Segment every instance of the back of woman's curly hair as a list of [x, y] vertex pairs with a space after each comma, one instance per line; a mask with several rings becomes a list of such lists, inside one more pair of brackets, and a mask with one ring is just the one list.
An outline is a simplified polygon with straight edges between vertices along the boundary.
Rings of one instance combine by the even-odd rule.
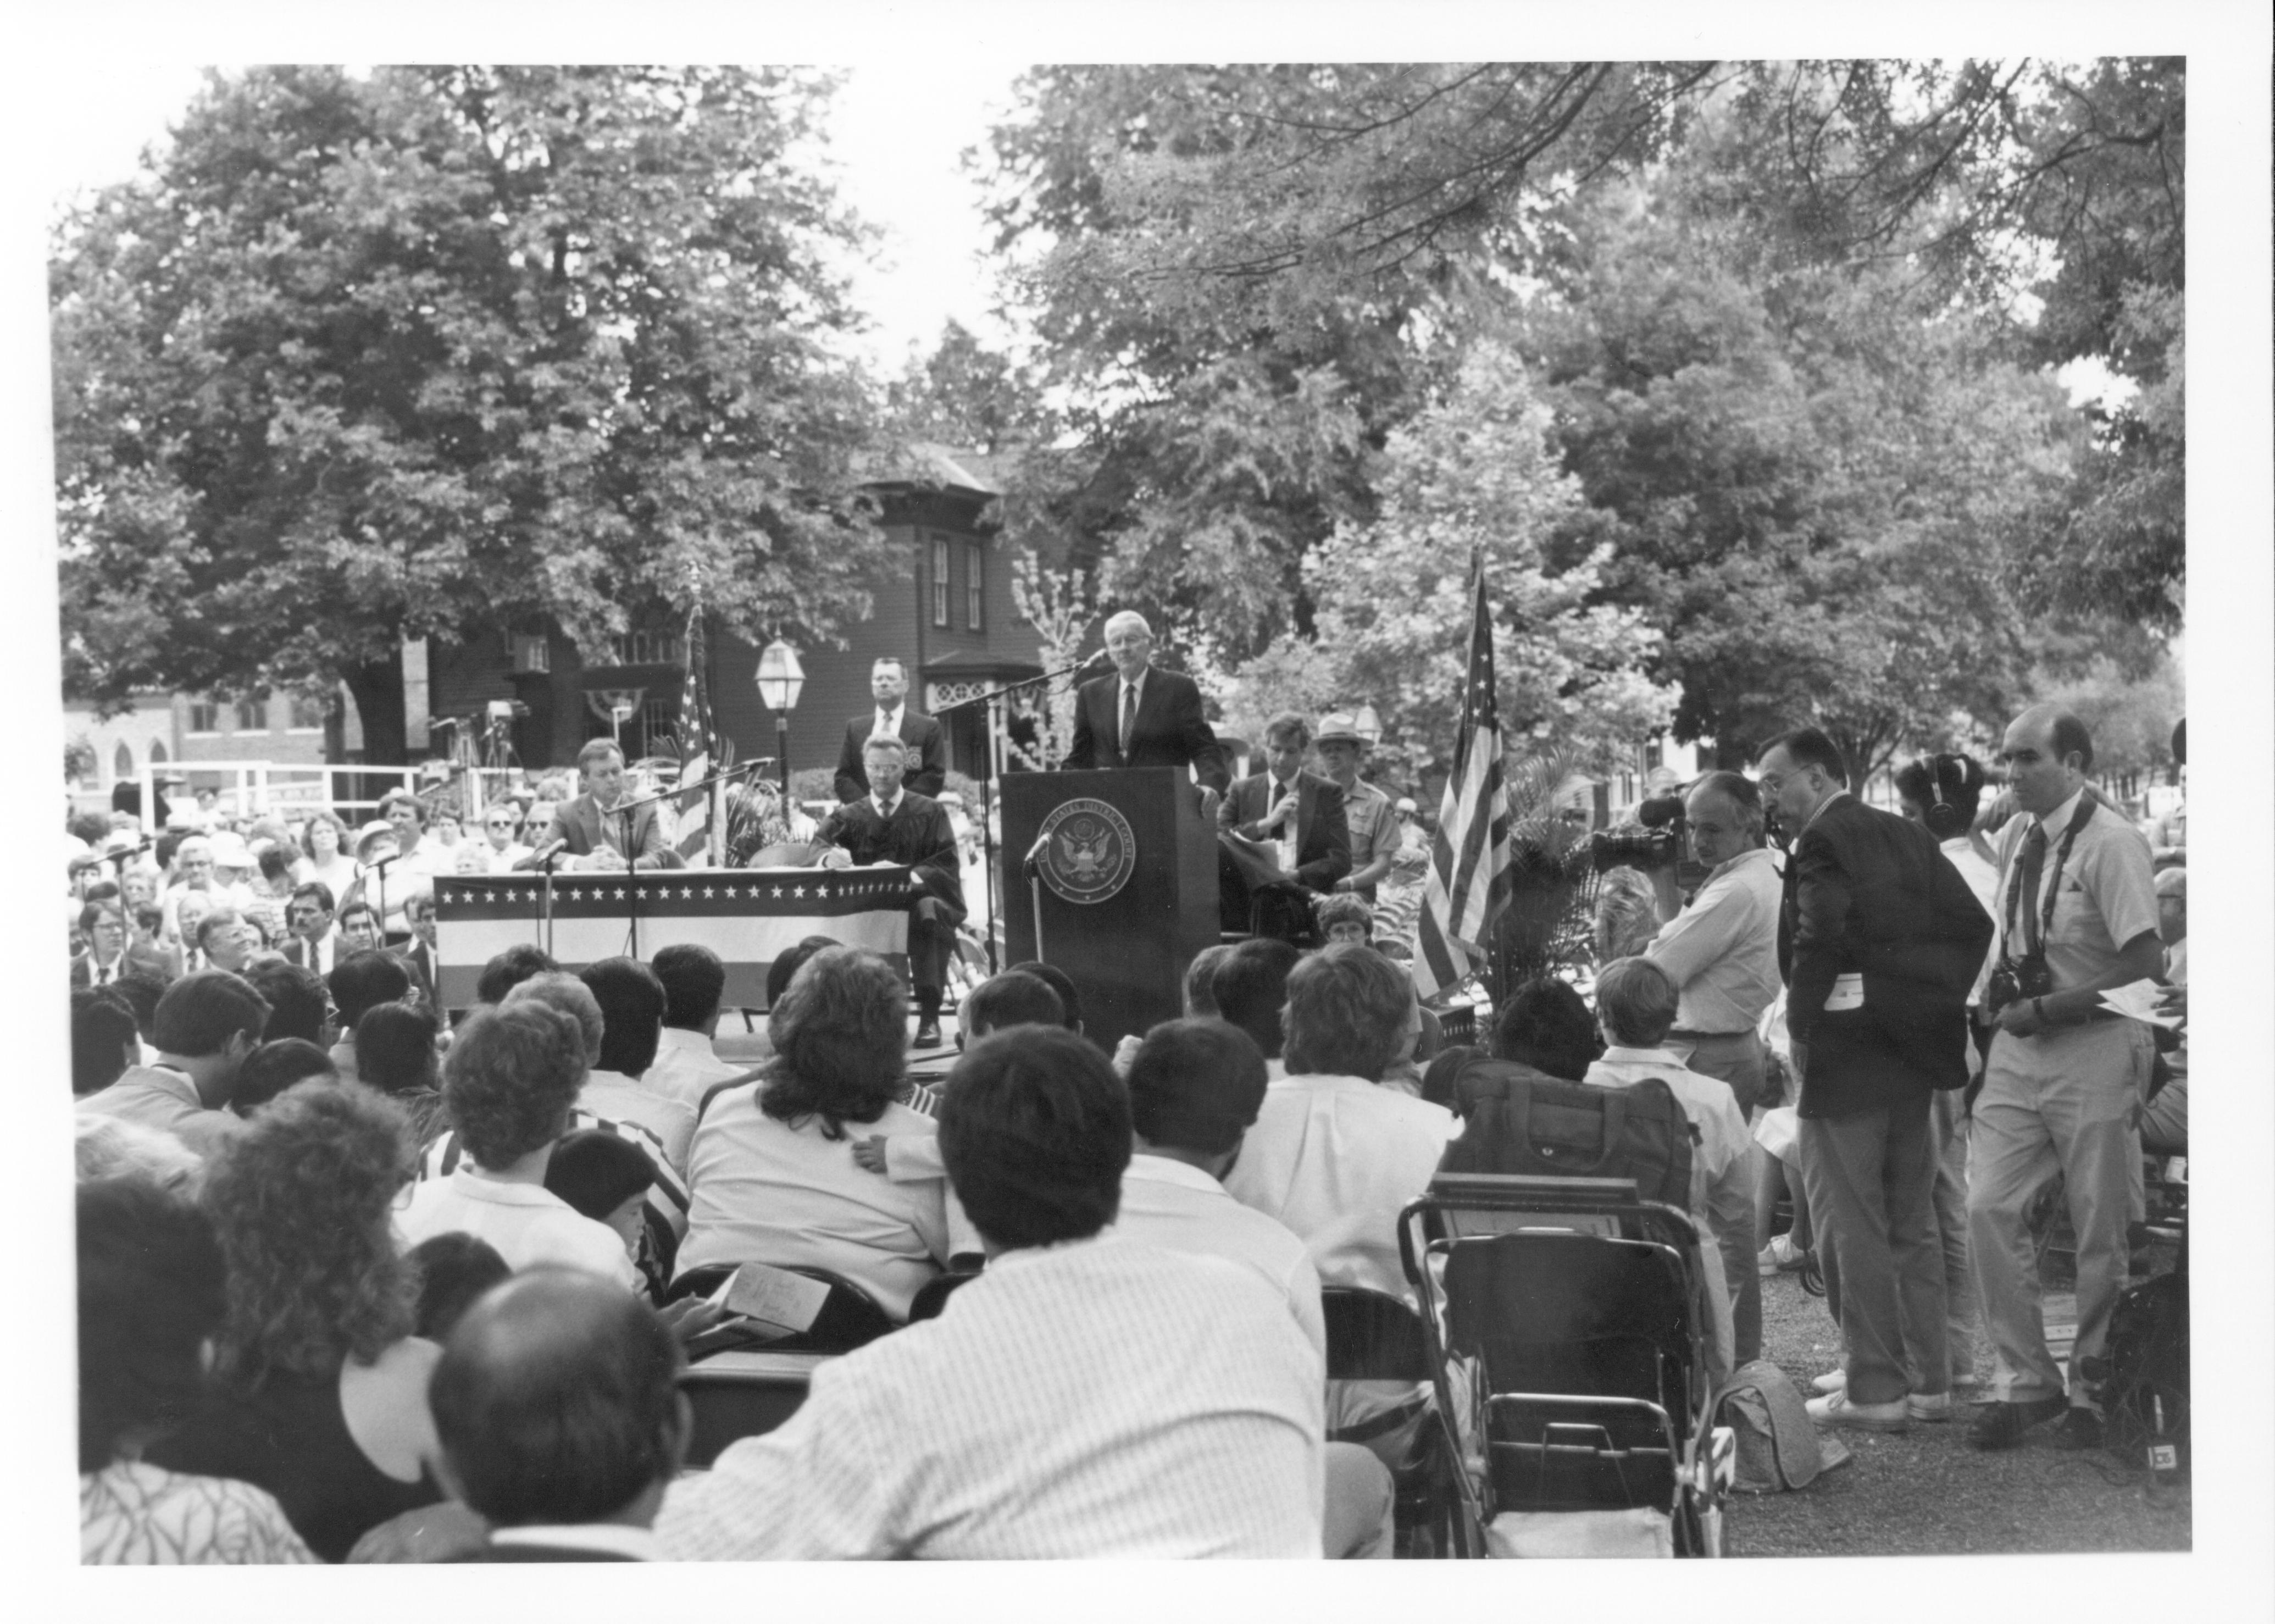
[[200, 1198], [227, 1263], [226, 1312], [215, 1338], [214, 1375], [225, 1386], [248, 1393], [278, 1372], [322, 1379], [349, 1359], [368, 1361], [413, 1330], [418, 1293], [417, 1270], [398, 1256], [389, 1219], [395, 1197], [414, 1167], [412, 1145], [401, 1109], [376, 1091], [357, 1084], [308, 1082], [277, 1098], [223, 1144], [208, 1166]]
[[881, 957], [867, 950], [836, 946], [818, 952], [802, 966], [769, 1017], [769, 1033], [776, 1053], [758, 1099], [765, 1115], [796, 1125], [804, 1118], [819, 1116], [825, 1138], [842, 1139], [843, 1122], [873, 1123], [901, 1093], [905, 1069], [907, 993], [900, 978]]

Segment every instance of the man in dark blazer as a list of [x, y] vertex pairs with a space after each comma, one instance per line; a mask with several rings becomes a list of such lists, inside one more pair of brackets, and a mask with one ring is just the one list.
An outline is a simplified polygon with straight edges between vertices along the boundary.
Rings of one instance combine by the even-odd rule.
[[864, 764], [870, 788], [867, 795], [835, 809], [816, 830], [815, 842], [829, 848], [821, 859], [825, 865], [840, 867], [884, 863], [910, 865], [914, 892], [909, 908], [908, 956], [919, 1015], [915, 1046], [937, 1046], [942, 1042], [939, 1017], [949, 957], [954, 948], [956, 925], [966, 916], [961, 888], [961, 857], [947, 812], [936, 802], [903, 789], [906, 753], [897, 736], [882, 734], [866, 744]]
[[1124, 610], [1109, 618], [1105, 631], [1106, 651], [1115, 662], [1115, 673], [1085, 683], [1078, 691], [1072, 745], [1061, 766], [1066, 770], [1156, 767], [1191, 767], [1204, 788], [1221, 796], [1229, 776], [1221, 747], [1204, 716], [1199, 690], [1190, 677], [1150, 667], [1151, 632], [1143, 616]]
[[1820, 730], [1802, 728], [1772, 739], [1758, 759], [1760, 789], [1790, 844], [1778, 943], [1799, 1094], [1802, 1172], [1832, 1306], [1847, 1341], [1846, 1387], [1810, 1404], [1819, 1422], [1890, 1431], [1952, 1415], [1945, 1265], [1931, 1197], [1939, 1158], [1930, 1111], [1934, 1091], [1964, 1086], [1968, 1077], [1966, 1002], [1993, 932], [1988, 917], [1928, 830], [1850, 797], [1840, 752]]
[[72, 959], [70, 982], [72, 989], [112, 984], [125, 977], [137, 973], [170, 982], [178, 972], [178, 963], [157, 948], [132, 940], [125, 918], [124, 904], [112, 895], [87, 903], [79, 912], [79, 927], [91, 944]]
[[329, 887], [321, 881], [306, 881], [294, 888], [286, 906], [288, 934], [279, 950], [287, 963], [326, 977], [348, 950], [334, 930], [336, 902]]
[[[1219, 829], [1252, 842], [1282, 845], [1293, 838], [1295, 865], [1281, 864], [1288, 879], [1266, 886], [1261, 895], [1270, 899], [1256, 918], [1255, 928], [1263, 933], [1290, 940], [1311, 933], [1311, 903], [1351, 870], [1351, 854], [1342, 788], [1332, 780], [1304, 768], [1301, 764], [1311, 742], [1309, 723], [1293, 712], [1274, 715], [1266, 726], [1266, 771], [1235, 782], [1217, 811]], [[1221, 914], [1226, 930], [1251, 930], [1251, 905], [1259, 894], [1232, 851], [1220, 852]]]
[[668, 866], [667, 844], [654, 803], [640, 806], [633, 813], [630, 854], [624, 851], [623, 818], [613, 810], [625, 794], [625, 760], [621, 748], [612, 740], [597, 737], [587, 742], [578, 757], [585, 793], [556, 805], [550, 826], [534, 843], [531, 855], [515, 863], [517, 871], [538, 868], [540, 856], [557, 841], [571, 861], [562, 866], [575, 868], [622, 869], [629, 855], [631, 867], [650, 869]]
[[910, 709], [905, 703], [908, 681], [903, 662], [896, 657], [884, 656], [873, 662], [871, 683], [875, 711], [849, 720], [833, 782], [840, 803], [851, 803], [868, 794], [870, 788], [863, 761], [866, 742], [880, 734], [899, 736], [916, 756], [917, 767], [903, 780], [908, 791], [928, 798], [938, 797], [944, 785], [947, 760], [944, 730], [938, 720]]
[[442, 1456], [437, 1475], [451, 1494], [490, 1523], [486, 1541], [446, 1560], [479, 1562], [612, 1561], [653, 1560], [656, 1554], [650, 1530], [668, 1485], [682, 1466], [691, 1433], [692, 1409], [677, 1384], [685, 1363], [676, 1340], [644, 1301], [601, 1275], [563, 1267], [539, 1266], [518, 1273], [480, 1297], [454, 1326], [433, 1374], [428, 1396]]

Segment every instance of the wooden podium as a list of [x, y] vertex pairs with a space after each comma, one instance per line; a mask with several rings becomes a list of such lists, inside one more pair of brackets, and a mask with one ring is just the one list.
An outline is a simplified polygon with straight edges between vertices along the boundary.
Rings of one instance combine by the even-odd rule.
[[1010, 963], [1039, 959], [1067, 973], [1079, 991], [1086, 1034], [1110, 1053], [1122, 1036], [1181, 1015], [1183, 976], [1193, 956], [1220, 940], [1217, 844], [1213, 827], [1199, 815], [1197, 789], [1184, 769], [1149, 767], [1047, 774], [1019, 773], [1001, 778], [1004, 840], [1001, 890]]

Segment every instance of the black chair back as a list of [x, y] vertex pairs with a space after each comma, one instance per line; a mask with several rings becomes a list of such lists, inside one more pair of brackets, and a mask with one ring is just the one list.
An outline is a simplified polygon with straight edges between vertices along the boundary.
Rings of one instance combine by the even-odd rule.
[[937, 1318], [945, 1307], [949, 1296], [958, 1288], [979, 1277], [977, 1271], [951, 1271], [936, 1276], [920, 1287], [911, 1302], [909, 1322], [912, 1324]]
[[1321, 1292], [1327, 1344], [1326, 1375], [1330, 1380], [1429, 1381], [1432, 1374], [1420, 1317], [1402, 1301], [1383, 1293], [1360, 1288], [1326, 1287]]

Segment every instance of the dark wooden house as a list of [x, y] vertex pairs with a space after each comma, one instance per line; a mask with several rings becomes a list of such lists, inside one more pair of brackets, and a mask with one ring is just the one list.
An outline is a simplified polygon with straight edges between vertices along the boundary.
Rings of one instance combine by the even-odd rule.
[[[1014, 607], [1009, 556], [997, 546], [986, 510], [999, 492], [980, 458], [942, 447], [912, 447], [918, 477], [875, 483], [892, 562], [871, 585], [874, 605], [868, 619], [839, 629], [847, 646], [799, 646], [806, 680], [789, 727], [791, 769], [834, 768], [848, 721], [873, 708], [868, 682], [873, 661], [888, 654], [904, 661], [911, 675], [910, 703], [927, 713], [1006, 682], [1041, 674], [1036, 636]], [[630, 757], [649, 753], [676, 729], [686, 675], [683, 624], [640, 628], [618, 639], [612, 663], [587, 665], [556, 628], [539, 636], [504, 631], [465, 645], [433, 646], [429, 655], [429, 714], [435, 718], [482, 719], [494, 701], [517, 701], [526, 709], [512, 721], [512, 744], [522, 766], [533, 769], [571, 765], [585, 740], [610, 733], [616, 706], [628, 707], [617, 732]], [[777, 729], [754, 684], [760, 649], [740, 638], [719, 634], [706, 663], [715, 679], [711, 697], [716, 724], [741, 759], [775, 754]], [[986, 734], [979, 706], [947, 715], [952, 768], [977, 777]]]

